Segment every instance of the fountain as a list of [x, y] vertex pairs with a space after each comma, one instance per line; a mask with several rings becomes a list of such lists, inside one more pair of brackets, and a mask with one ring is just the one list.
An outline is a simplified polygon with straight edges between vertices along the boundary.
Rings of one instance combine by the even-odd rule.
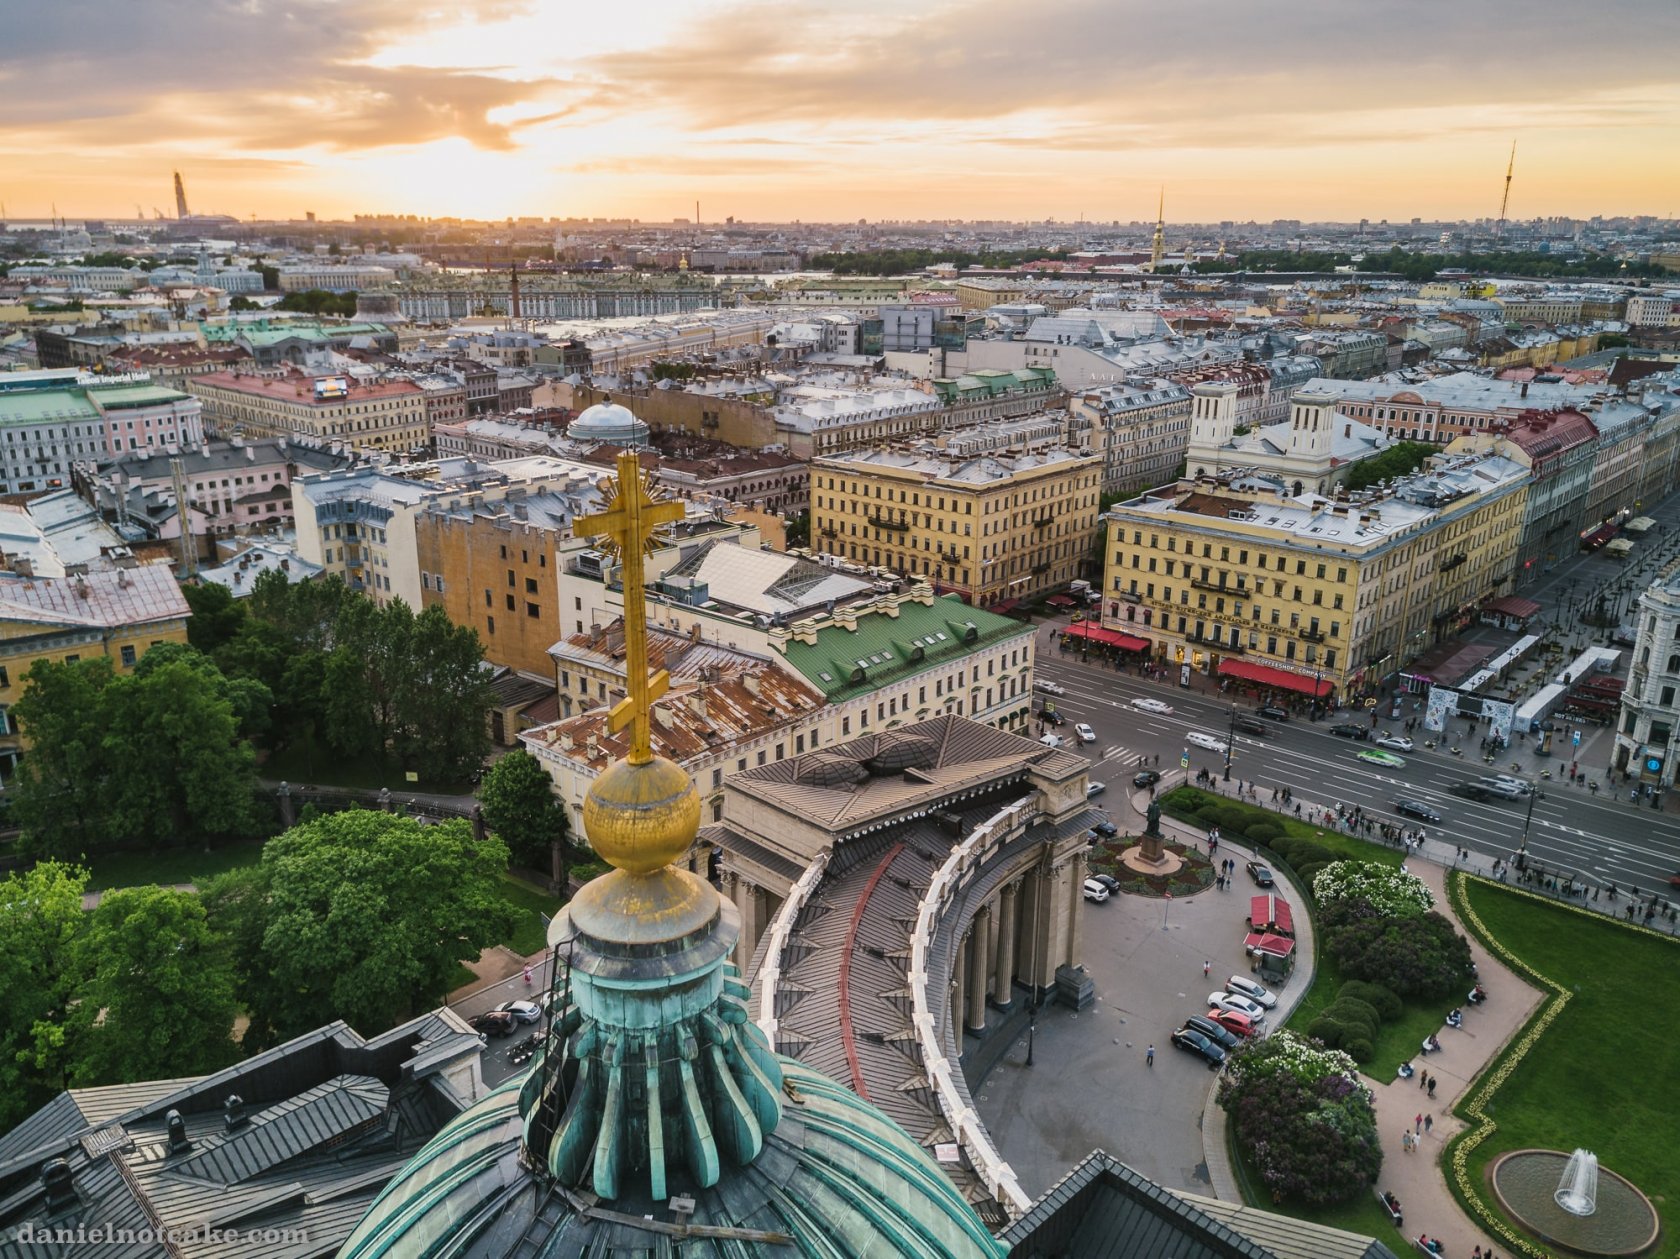
[[1657, 1239], [1660, 1221], [1650, 1200], [1616, 1171], [1601, 1168], [1595, 1153], [1579, 1148], [1569, 1155], [1557, 1150], [1523, 1149], [1500, 1155], [1489, 1169], [1493, 1190], [1503, 1209], [1540, 1240], [1575, 1254], [1599, 1256], [1632, 1256], [1647, 1252]]
[[1569, 1157], [1554, 1197], [1556, 1203], [1566, 1211], [1577, 1216], [1590, 1216], [1597, 1210], [1598, 1160], [1592, 1152], [1577, 1148]]

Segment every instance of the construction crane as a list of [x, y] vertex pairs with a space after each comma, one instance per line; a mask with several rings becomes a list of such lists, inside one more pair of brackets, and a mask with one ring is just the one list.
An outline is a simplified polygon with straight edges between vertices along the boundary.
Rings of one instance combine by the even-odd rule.
[[1504, 226], [1506, 221], [1511, 183], [1514, 170], [1514, 158], [1517, 141], [1513, 141], [1505, 182], [1500, 212], [1494, 235], [1495, 242], [1501, 240]]

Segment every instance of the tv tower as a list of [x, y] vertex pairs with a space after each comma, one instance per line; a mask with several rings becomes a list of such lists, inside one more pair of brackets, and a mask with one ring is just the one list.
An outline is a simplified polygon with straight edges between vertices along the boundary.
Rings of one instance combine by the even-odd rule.
[[1514, 158], [1516, 147], [1516, 140], [1513, 143], [1504, 184], [1504, 189], [1500, 211], [1494, 234], [1494, 238], [1497, 243], [1502, 237], [1503, 229], [1506, 221], [1510, 189], [1514, 168]]
[[174, 174], [174, 188], [177, 212], [177, 218], [182, 219], [190, 218], [182, 177], [177, 170]]
[[1164, 229], [1164, 187], [1161, 192], [1158, 210], [1158, 217], [1152, 239], [1150, 268], [1151, 272], [1157, 271], [1164, 257], [1165, 250]]

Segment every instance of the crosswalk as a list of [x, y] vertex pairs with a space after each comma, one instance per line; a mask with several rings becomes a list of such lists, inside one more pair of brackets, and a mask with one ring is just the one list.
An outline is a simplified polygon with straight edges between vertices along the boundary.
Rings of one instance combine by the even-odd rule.
[[1151, 757], [1119, 745], [1106, 748], [1099, 759], [1103, 762], [1111, 762], [1123, 768], [1140, 767], [1151, 761]]

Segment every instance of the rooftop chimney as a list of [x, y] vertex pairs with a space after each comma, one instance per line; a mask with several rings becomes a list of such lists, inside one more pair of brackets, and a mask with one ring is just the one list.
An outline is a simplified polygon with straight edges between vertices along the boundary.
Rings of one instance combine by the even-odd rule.
[[49, 1217], [68, 1210], [78, 1205], [78, 1196], [74, 1188], [71, 1168], [65, 1158], [53, 1158], [43, 1165], [40, 1176], [46, 1199], [45, 1208]]
[[231, 1132], [243, 1126], [249, 1122], [244, 1110], [243, 1097], [233, 1092], [224, 1101], [224, 1131]]
[[188, 1152], [192, 1147], [192, 1143], [186, 1132], [184, 1121], [179, 1111], [171, 1108], [166, 1114], [166, 1120], [168, 1140], [168, 1154], [172, 1156]]

